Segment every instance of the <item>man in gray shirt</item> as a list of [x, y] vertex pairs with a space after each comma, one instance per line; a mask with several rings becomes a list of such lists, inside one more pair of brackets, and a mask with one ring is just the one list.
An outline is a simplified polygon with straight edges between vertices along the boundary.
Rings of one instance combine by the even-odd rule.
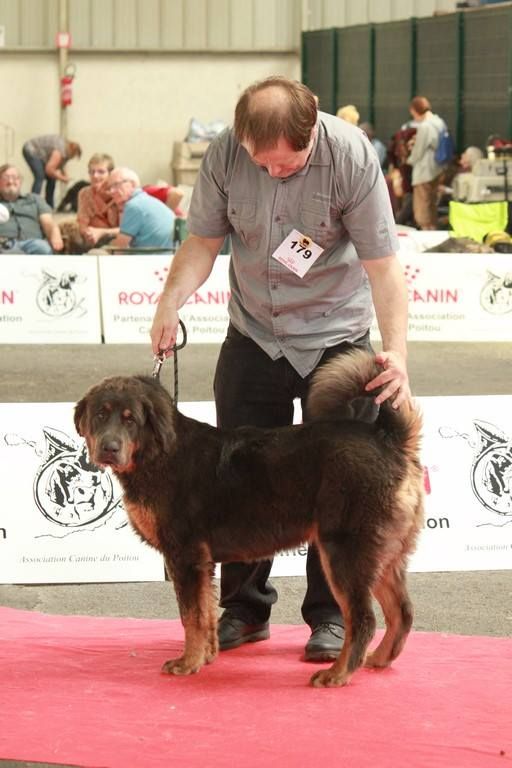
[[[368, 387], [385, 386], [379, 395], [353, 404], [357, 418], [374, 420], [377, 406], [390, 396], [397, 408], [410, 396], [406, 364], [407, 290], [403, 271], [395, 255], [398, 246], [389, 196], [376, 153], [366, 135], [358, 128], [318, 110], [315, 95], [301, 83], [274, 76], [247, 88], [236, 106], [234, 127], [213, 140], [201, 165], [188, 216], [189, 236], [176, 254], [156, 312], [151, 333], [153, 352], [170, 349], [176, 340], [179, 309], [208, 277], [227, 233], [231, 238], [229, 329], [219, 357], [214, 384], [218, 426], [228, 428], [244, 425], [265, 427], [282, 426], [292, 423], [294, 398], [300, 398], [304, 408], [313, 371], [333, 356], [356, 346], [370, 348], [369, 331], [374, 305], [384, 348], [376, 357], [385, 369]], [[278, 595], [268, 580], [272, 561], [253, 564], [233, 563], [221, 566], [221, 605], [224, 609], [218, 628], [220, 650], [268, 638], [270, 610]], [[307, 560], [307, 590], [301, 613], [312, 632], [305, 649], [306, 661], [330, 660], [338, 656], [343, 640], [344, 620], [324, 578], [316, 549], [309, 548]]]
[[35, 254], [51, 254], [55, 251], [63, 251], [63, 242], [60, 229], [53, 217], [51, 208], [47, 204], [40, 196], [32, 193], [21, 194], [22, 177], [18, 169], [10, 164], [0, 165], [0, 202], [5, 206], [9, 213], [9, 219], [4, 223], [0, 223], [0, 249], [4, 252]]

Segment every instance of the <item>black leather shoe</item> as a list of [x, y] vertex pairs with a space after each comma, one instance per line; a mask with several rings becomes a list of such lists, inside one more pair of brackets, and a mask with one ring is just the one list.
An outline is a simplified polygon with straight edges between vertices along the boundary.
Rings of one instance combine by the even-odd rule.
[[344, 639], [345, 634], [344, 627], [333, 623], [326, 622], [319, 624], [313, 628], [311, 635], [305, 647], [304, 660], [314, 662], [333, 661], [339, 656]]
[[268, 639], [270, 635], [268, 622], [257, 624], [248, 624], [237, 618], [227, 615], [221, 617], [218, 624], [218, 631], [219, 649], [220, 651], [236, 648], [245, 643], [256, 642]]

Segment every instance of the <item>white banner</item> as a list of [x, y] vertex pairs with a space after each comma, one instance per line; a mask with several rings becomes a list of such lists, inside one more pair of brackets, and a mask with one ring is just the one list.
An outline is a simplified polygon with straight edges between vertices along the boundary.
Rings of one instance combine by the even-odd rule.
[[402, 253], [406, 251], [421, 252], [439, 245], [450, 237], [450, 232], [437, 230], [427, 231], [417, 230], [411, 227], [398, 225], [397, 232], [399, 239], [399, 251]]
[[20, 255], [11, 256], [4, 254], [0, 258], [0, 343], [101, 343], [101, 334], [97, 263], [97, 258], [86, 256], [52, 256]]
[[424, 419], [422, 459], [425, 468], [426, 500], [425, 524], [416, 554], [412, 557], [411, 570], [420, 571], [497, 570], [512, 568], [512, 396], [419, 397]]
[[0, 463], [2, 470], [0, 517], [0, 583], [56, 583], [156, 581], [165, 579], [161, 556], [140, 540], [129, 524], [120, 500], [120, 487], [110, 473], [100, 471], [88, 462], [83, 440], [76, 434], [73, 423], [73, 404], [49, 403], [1, 404], [0, 409]]
[[[101, 339], [100, 312], [103, 318], [104, 342], [109, 343], [149, 343], [149, 333], [158, 301], [169, 269], [170, 255], [104, 256], [4, 256], [0, 261], [0, 343], [99, 343]], [[409, 289], [409, 340], [415, 341], [512, 341], [512, 256], [508, 254], [446, 254], [424, 253], [422, 249], [447, 237], [448, 233], [400, 232], [401, 249], [399, 254]], [[222, 255], [217, 258], [211, 275], [202, 287], [192, 295], [180, 312], [191, 343], [222, 343], [228, 322], [229, 281], [228, 276], [229, 256]], [[98, 291], [98, 259], [99, 261], [101, 306]], [[371, 337], [378, 338], [378, 330], [374, 323]]]
[[[444, 254], [424, 253], [419, 249], [439, 240], [440, 234], [445, 237], [449, 234], [436, 232], [402, 236], [399, 257], [403, 266], [409, 290], [409, 341], [512, 341], [512, 256], [501, 254]], [[113, 343], [149, 343], [149, 332], [158, 300], [168, 269], [168, 257], [152, 256], [99, 257], [105, 341]], [[187, 328], [189, 341], [193, 343], [222, 343], [228, 322], [227, 305], [229, 298], [228, 255], [217, 258], [212, 275], [179, 313]], [[372, 339], [380, 338], [375, 322], [372, 328]]]
[[[512, 254], [450, 254], [423, 253], [405, 249], [398, 254], [403, 266], [409, 291], [409, 328], [408, 337], [410, 341], [512, 341]], [[375, 324], [372, 330], [372, 338], [379, 338]]]
[[[417, 398], [424, 415], [422, 450], [425, 484], [425, 520], [416, 551], [410, 560], [409, 571], [415, 572], [499, 570], [512, 569], [512, 396], [476, 396]], [[273, 577], [305, 574], [307, 547], [299, 547], [295, 551], [282, 553], [275, 558], [272, 573]]]
[[[132, 256], [99, 256], [100, 279], [105, 343], [150, 343], [149, 334], [155, 311], [168, 271], [171, 257], [167, 255]], [[229, 298], [228, 273], [229, 256], [222, 255], [217, 258], [212, 272], [205, 284], [192, 295], [185, 306], [180, 311], [180, 317], [186, 325], [188, 341], [192, 343], [221, 343], [224, 339], [228, 322], [227, 306]]]
[[[164, 575], [161, 557], [138, 539], [129, 526], [121, 504], [119, 487], [108, 472], [100, 472], [88, 463], [82, 440], [76, 435], [72, 422], [73, 404], [0, 404], [0, 460], [3, 472], [0, 511], [0, 583], [43, 583], [162, 580]], [[512, 396], [436, 397], [418, 399], [424, 414], [424, 433], [422, 455], [425, 476], [426, 504], [425, 524], [410, 564], [410, 571], [500, 570], [512, 568]], [[304, 575], [307, 548], [303, 546], [274, 558], [273, 576]], [[214, 403], [181, 403], [180, 410], [189, 416], [215, 424]], [[301, 419], [297, 408], [296, 421]]]

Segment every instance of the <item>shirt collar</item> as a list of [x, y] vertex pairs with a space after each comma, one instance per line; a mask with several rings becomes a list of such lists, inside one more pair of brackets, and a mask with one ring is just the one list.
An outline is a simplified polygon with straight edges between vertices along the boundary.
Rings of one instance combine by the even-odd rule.
[[327, 145], [324, 141], [320, 142], [320, 138], [324, 139], [326, 135], [325, 128], [320, 118], [320, 112], [317, 119], [317, 133], [312, 151], [307, 165], [320, 166], [326, 166], [330, 165], [331, 159], [330, 153], [327, 149]]

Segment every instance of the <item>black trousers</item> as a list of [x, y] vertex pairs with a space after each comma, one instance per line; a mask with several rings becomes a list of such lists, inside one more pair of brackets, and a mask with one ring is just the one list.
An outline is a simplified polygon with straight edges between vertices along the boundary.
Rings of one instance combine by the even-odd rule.
[[[218, 426], [227, 429], [242, 426], [273, 427], [290, 425], [293, 421], [294, 399], [300, 398], [305, 421], [307, 420], [306, 399], [312, 376], [302, 378], [284, 357], [273, 360], [253, 341], [239, 332], [230, 324], [225, 341], [222, 345], [215, 373], [214, 388]], [[272, 605], [277, 601], [277, 592], [268, 580], [273, 560], [265, 560], [254, 563], [225, 563], [221, 569], [221, 607], [228, 613], [248, 623], [262, 623], [269, 619]], [[344, 624], [339, 608], [327, 585], [316, 548], [309, 546], [306, 565], [307, 589], [302, 607], [302, 618], [312, 628], [323, 622]], [[370, 396], [354, 400], [347, 409], [347, 415], [369, 422], [375, 421], [378, 410]], [[346, 352], [356, 346], [371, 350], [368, 333], [354, 344], [344, 343], [326, 349], [319, 363], [318, 367], [337, 354]]]

